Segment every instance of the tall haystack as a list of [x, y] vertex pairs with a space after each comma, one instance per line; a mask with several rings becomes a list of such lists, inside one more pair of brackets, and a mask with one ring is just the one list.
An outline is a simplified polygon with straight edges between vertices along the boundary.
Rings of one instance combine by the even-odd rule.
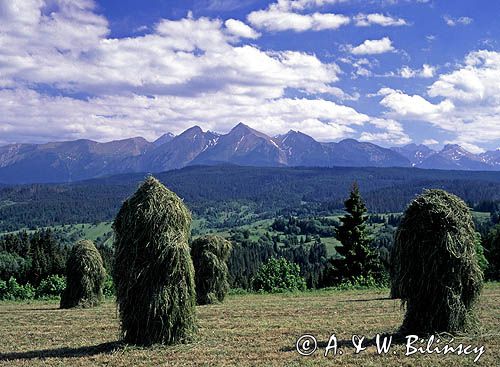
[[103, 298], [103, 286], [106, 273], [101, 256], [91, 240], [81, 240], [76, 243], [71, 250], [66, 266], [67, 285], [61, 297], [60, 308], [87, 307], [93, 307], [99, 304]]
[[116, 256], [113, 276], [115, 284], [123, 337], [126, 342], [140, 345], [163, 344], [171, 344], [189, 341], [196, 330], [194, 271], [188, 243], [191, 221], [191, 214], [178, 196], [152, 177], [148, 177], [133, 196], [124, 202], [114, 222]]
[[391, 274], [393, 295], [400, 297], [407, 307], [406, 313], [401, 330], [406, 333], [458, 332], [469, 330], [474, 324], [473, 307], [481, 291], [483, 279], [478, 263], [475, 250], [475, 232], [471, 214], [465, 203], [459, 198], [442, 190], [427, 190], [415, 200], [407, 208], [396, 234], [394, 247], [391, 256], [392, 269]]
[[201, 305], [216, 303], [224, 300], [226, 294], [229, 289], [227, 260], [228, 260], [232, 246], [230, 242], [220, 236], [212, 235], [208, 235], [194, 240], [191, 246], [191, 254], [195, 270], [195, 279], [197, 303]]

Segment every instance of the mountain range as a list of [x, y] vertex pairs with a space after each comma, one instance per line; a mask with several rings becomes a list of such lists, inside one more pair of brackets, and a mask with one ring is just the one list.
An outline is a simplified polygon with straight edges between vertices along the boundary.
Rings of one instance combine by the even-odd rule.
[[457, 170], [475, 170], [500, 171], [500, 150], [490, 151], [480, 154], [470, 153], [458, 145], [448, 144], [440, 152], [423, 145], [410, 144], [402, 147], [384, 148], [371, 143], [348, 139], [338, 142], [322, 143], [303, 133], [291, 130], [285, 134], [272, 137], [240, 123], [225, 135], [203, 130], [196, 125], [176, 136], [168, 132], [152, 143], [141, 137], [101, 143], [84, 139], [72, 141], [37, 144], [13, 144], [0, 147], [0, 184], [28, 183], [70, 182], [115, 174], [139, 172], [160, 172], [184, 167], [190, 165], [203, 165], [232, 164], [246, 166], [265, 166], [269, 167], [290, 166], [329, 167], [339, 166], [364, 167], [414, 167], [432, 169]]

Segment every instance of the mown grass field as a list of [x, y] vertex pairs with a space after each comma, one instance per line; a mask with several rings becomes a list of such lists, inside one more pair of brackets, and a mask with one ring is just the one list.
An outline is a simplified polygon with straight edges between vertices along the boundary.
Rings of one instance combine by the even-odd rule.
[[[290, 294], [261, 295], [257, 294], [231, 295], [224, 304], [198, 307], [200, 329], [196, 340], [190, 344], [166, 347], [158, 346], [147, 348], [119, 345], [119, 326], [115, 304], [110, 300], [99, 308], [74, 310], [59, 310], [57, 302], [9, 303], [0, 303], [0, 366], [234, 366], [460, 366], [475, 365], [500, 366], [500, 283], [485, 286], [478, 310], [482, 326], [477, 334], [455, 338], [453, 345], [460, 343], [485, 346], [485, 352], [478, 363], [473, 363], [474, 355], [422, 355], [404, 356], [405, 345], [397, 345], [386, 355], [377, 355], [373, 346], [357, 355], [349, 345], [352, 334], [364, 335], [371, 339], [376, 333], [391, 333], [396, 331], [401, 322], [403, 314], [398, 301], [387, 299], [388, 290], [336, 291], [319, 291]], [[301, 357], [295, 350], [295, 343], [298, 337], [306, 333], [316, 336], [321, 347], [312, 357]], [[324, 348], [331, 333], [337, 334], [343, 351], [342, 355], [323, 357]]]

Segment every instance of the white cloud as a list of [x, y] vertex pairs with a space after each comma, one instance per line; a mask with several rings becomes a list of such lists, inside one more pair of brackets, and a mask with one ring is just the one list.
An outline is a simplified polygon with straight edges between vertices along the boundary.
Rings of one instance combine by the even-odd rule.
[[253, 29], [246, 24], [238, 20], [233, 19], [229, 19], [224, 22], [226, 28], [229, 33], [237, 37], [241, 38], [256, 39], [260, 37], [261, 35]]
[[278, 0], [278, 2], [270, 4], [267, 9], [255, 11], [251, 12], [247, 17], [248, 22], [257, 28], [269, 31], [284, 31], [291, 30], [296, 32], [330, 30], [334, 30], [350, 22], [350, 18], [339, 14], [314, 12], [310, 14], [302, 14], [298, 11], [340, 2], [343, 0]]
[[[98, 36], [90, 35], [85, 43], [87, 51], [81, 51], [82, 43], [74, 42], [75, 48], [62, 53], [60, 48], [61, 42], [53, 43], [51, 37], [35, 39], [28, 34], [23, 38], [14, 34], [19, 28], [16, 20], [10, 22], [0, 37], [0, 46], [0, 66], [1, 84], [7, 86], [14, 82], [29, 85], [36, 83], [48, 84], [61, 89], [96, 94], [136, 93], [153, 94], [192, 94], [223, 90], [238, 94], [258, 94], [270, 98], [282, 97], [286, 88], [292, 88], [309, 93], [332, 93], [339, 96], [339, 90], [330, 85], [338, 80], [339, 69], [337, 65], [322, 63], [316, 56], [295, 51], [269, 52], [262, 51], [254, 46], [244, 45], [236, 47], [231, 44], [234, 36], [226, 34], [221, 21], [204, 18], [196, 19], [187, 18], [176, 21], [163, 20], [156, 26], [154, 32], [142, 36], [116, 39], [102, 37], [108, 29], [99, 29]], [[33, 22], [32, 32], [37, 33], [41, 23]], [[67, 34], [70, 39], [77, 30], [61, 34], [60, 38]], [[92, 13], [80, 18], [94, 20]], [[235, 22], [229, 22], [229, 26], [234, 28]], [[75, 23], [75, 27], [86, 27]]]
[[273, 6], [282, 10], [302, 10], [310, 8], [319, 7], [347, 1], [348, 0], [278, 0], [275, 4], [271, 4], [271, 8]]
[[0, 129], [2, 136], [19, 137], [35, 141], [74, 139], [85, 137], [102, 141], [139, 135], [151, 139], [167, 131], [179, 133], [188, 127], [197, 124], [211, 130], [226, 132], [240, 120], [262, 131], [273, 135], [292, 129], [300, 130], [322, 140], [334, 140], [354, 134], [353, 126], [361, 126], [370, 120], [368, 116], [357, 112], [352, 108], [340, 105], [330, 101], [313, 99], [264, 99], [246, 96], [234, 96], [224, 93], [217, 93], [195, 97], [175, 96], [157, 96], [151, 97], [135, 95], [123, 96], [106, 96], [82, 100], [66, 97], [47, 96], [28, 89], [17, 89], [13, 90], [0, 90], [0, 98], [3, 102], [0, 108], [3, 122]]
[[415, 77], [417, 74], [417, 72], [409, 67], [407, 66], [405, 66], [399, 70], [399, 74], [402, 78], [406, 78], [406, 79]]
[[394, 47], [392, 46], [392, 42], [389, 37], [385, 37], [378, 40], [366, 40], [361, 44], [355, 47], [350, 46], [350, 52], [355, 55], [379, 54], [394, 51]]
[[[243, 121], [270, 134], [281, 133], [291, 128], [303, 131], [321, 140], [332, 140], [355, 135], [354, 129], [370, 122], [370, 117], [350, 107], [319, 98], [317, 94], [326, 94], [328, 98], [353, 98], [334, 85], [341, 72], [337, 64], [323, 62], [314, 55], [296, 51], [272, 51], [245, 44], [242, 38], [255, 35], [241, 22], [188, 17], [180, 20], [162, 20], [143, 35], [118, 39], [108, 37], [109, 31], [107, 20], [94, 12], [94, 3], [89, 0], [50, 0], [50, 8], [44, 0], [1, 2], [0, 21], [0, 132], [3, 142], [22, 142], [87, 138], [105, 140], [141, 135], [151, 139], [167, 131], [177, 133], [190, 126], [198, 124], [215, 131], [228, 131], [237, 121]], [[330, 14], [312, 14], [314, 29], [332, 28], [338, 17]], [[294, 99], [288, 98], [286, 90], [306, 97]], [[74, 98], [69, 92], [81, 93], [89, 98]], [[310, 6], [311, 2], [301, 2], [291, 6]], [[316, 0], [315, 5], [327, 4]], [[52, 93], [44, 92], [49, 87]]]
[[404, 19], [400, 18], [396, 18], [379, 13], [365, 14], [361, 13], [354, 17], [355, 25], [360, 27], [364, 27], [372, 25], [378, 25], [386, 27], [387, 26], [404, 26], [409, 24]]
[[378, 94], [384, 96], [380, 103], [384, 106], [396, 112], [399, 116], [413, 118], [423, 117], [427, 118], [431, 118], [440, 114], [452, 111], [454, 107], [453, 103], [449, 100], [445, 100], [438, 104], [433, 104], [422, 97], [418, 95], [413, 95], [411, 96], [406, 94], [401, 91], [388, 88], [382, 88]]
[[431, 78], [434, 76], [436, 69], [436, 68], [430, 65], [426, 64], [424, 64], [419, 74], [420, 74], [421, 77], [426, 78]]
[[253, 12], [248, 15], [248, 21], [257, 28], [269, 31], [282, 31], [291, 30], [297, 32], [302, 32], [310, 30], [317, 31], [330, 29], [331, 31], [349, 23], [350, 21], [349, 17], [342, 15], [327, 13], [300, 14], [276, 9], [270, 9], [268, 10], [262, 10]]
[[430, 65], [426, 64], [424, 64], [421, 69], [413, 69], [408, 66], [403, 67], [398, 71], [397, 76], [399, 76], [406, 79], [417, 77], [424, 78], [431, 78], [434, 76], [436, 68]]
[[439, 143], [440, 142], [436, 140], [431, 138], [432, 139], [425, 139], [422, 143], [422, 144], [427, 145], [438, 145]]
[[366, 141], [378, 143], [382, 143], [394, 145], [402, 145], [410, 143], [411, 141], [410, 137], [404, 132], [404, 128], [398, 121], [391, 119], [376, 118], [370, 120], [369, 124], [374, 126], [380, 131], [374, 132], [363, 132], [360, 137], [360, 141]]
[[464, 65], [458, 69], [448, 74], [442, 74], [437, 81], [429, 87], [429, 95], [433, 97], [444, 97], [458, 100], [466, 102], [477, 102], [484, 101], [493, 104], [500, 104], [500, 52], [482, 50], [480, 51], [472, 52], [466, 57]]
[[339, 61], [343, 62], [352, 66], [353, 70], [351, 74], [351, 79], [355, 79], [358, 77], [369, 77], [373, 75], [372, 70], [371, 70], [377, 62], [375, 61], [371, 61], [366, 58], [344, 57], [339, 59]]
[[449, 141], [460, 144], [468, 150], [476, 152], [481, 150], [479, 143], [495, 143], [500, 141], [500, 52], [486, 51], [474, 51], [467, 55], [462, 65], [452, 72], [440, 75], [437, 80], [428, 88], [428, 96], [442, 100], [439, 102], [433, 103], [421, 96], [417, 95], [410, 96], [402, 92], [387, 88], [383, 88], [379, 93], [383, 98], [380, 103], [389, 110], [388, 115], [393, 118], [420, 121], [431, 124], [453, 136]]
[[448, 26], [467, 25], [471, 24], [473, 21], [473, 19], [465, 16], [456, 18], [450, 17], [452, 16], [445, 15], [443, 18], [445, 22]]

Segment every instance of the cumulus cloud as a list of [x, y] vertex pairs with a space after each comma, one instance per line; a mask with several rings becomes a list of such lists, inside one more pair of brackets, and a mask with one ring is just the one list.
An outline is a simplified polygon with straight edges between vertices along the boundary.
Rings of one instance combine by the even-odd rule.
[[369, 123], [375, 127], [379, 131], [375, 132], [363, 132], [360, 137], [360, 141], [365, 141], [377, 143], [381, 143], [382, 142], [386, 144], [397, 145], [402, 145], [410, 143], [412, 141], [408, 135], [405, 132], [402, 124], [395, 120], [391, 119], [375, 118], [376, 119], [371, 119]]
[[347, 1], [348, 0], [278, 0], [276, 4], [272, 4], [277, 8], [284, 10], [303, 10], [308, 8], [319, 7]]
[[404, 26], [409, 24], [404, 19], [400, 18], [396, 18], [386, 15], [378, 13], [364, 14], [360, 13], [354, 17], [355, 25], [359, 27], [365, 27], [373, 25], [378, 25], [386, 27], [387, 26]]
[[224, 23], [228, 32], [233, 35], [237, 37], [241, 38], [258, 39], [261, 35], [253, 29], [246, 24], [238, 20], [232, 19], [228, 19]]
[[[240, 21], [189, 17], [177, 20], [163, 19], [140, 36], [110, 39], [108, 22], [104, 17], [95, 13], [94, 3], [89, 0], [24, 0], [0, 3], [0, 133], [3, 142], [44, 141], [83, 138], [106, 140], [140, 135], [152, 139], [167, 131], [178, 133], [195, 123], [216, 131], [227, 132], [237, 121], [244, 121], [270, 134], [281, 133], [291, 128], [302, 131], [322, 140], [333, 140], [357, 134], [355, 129], [371, 122], [369, 116], [335, 102], [335, 98], [354, 98], [335, 86], [341, 72], [337, 64], [323, 62], [314, 55], [302, 52], [264, 50], [243, 41], [257, 36], [255, 31]], [[316, 29], [332, 27], [337, 17], [327, 14], [313, 16]], [[286, 2], [294, 9], [331, 3], [327, 1]], [[286, 91], [292, 91], [302, 98], [289, 98]]]
[[438, 76], [438, 80], [428, 87], [428, 96], [441, 100], [434, 103], [419, 95], [408, 95], [403, 92], [387, 88], [380, 89], [379, 94], [383, 97], [380, 103], [389, 110], [388, 115], [395, 118], [421, 121], [433, 125], [455, 137], [448, 142], [457, 143], [471, 151], [477, 152], [481, 150], [479, 143], [494, 142], [500, 140], [500, 52], [480, 50], [468, 54], [462, 65], [458, 66], [456, 70]]
[[[106, 38], [107, 28], [95, 30], [99, 35], [88, 35], [85, 42], [67, 42], [67, 47], [76, 46], [63, 52], [61, 46], [63, 41], [46, 38], [33, 39], [29, 33], [23, 38], [15, 34], [19, 28], [16, 19], [12, 20], [3, 31], [0, 42], [0, 64], [1, 83], [7, 86], [14, 81], [28, 84], [39, 83], [48, 84], [60, 89], [97, 94], [135, 93], [154, 94], [192, 94], [223, 90], [237, 94], [261, 94], [266, 97], [273, 98], [282, 96], [286, 88], [293, 88], [309, 93], [338, 93], [338, 89], [331, 86], [338, 78], [339, 69], [337, 65], [322, 63], [316, 56], [295, 51], [267, 52], [251, 45], [233, 46], [234, 34], [227, 34], [228, 30], [255, 36], [236, 21], [227, 23], [225, 28], [220, 20], [204, 18], [194, 19], [190, 17], [176, 21], [163, 20], [157, 24], [154, 31], [143, 36], [118, 39]], [[44, 27], [44, 18], [39, 13], [39, 22], [32, 21], [34, 34]], [[88, 15], [80, 15], [80, 19], [89, 19], [93, 25], [96, 17], [87, 8]], [[60, 38], [67, 34], [71, 40], [73, 33], [82, 33], [79, 28], [69, 32], [60, 32]], [[81, 24], [75, 24], [74, 28], [85, 27]], [[81, 50], [84, 43], [85, 51]]]
[[398, 72], [396, 75], [406, 79], [418, 77], [423, 78], [431, 78], [434, 76], [436, 68], [430, 65], [426, 64], [424, 64], [421, 69], [413, 69], [407, 66], [402, 67]]
[[355, 55], [359, 55], [380, 54], [390, 52], [395, 50], [389, 37], [385, 37], [378, 40], [366, 40], [361, 44], [355, 47], [350, 46], [349, 48], [351, 53]]
[[48, 96], [29, 89], [17, 89], [13, 90], [0, 90], [0, 98], [3, 102], [0, 108], [3, 123], [0, 128], [2, 135], [30, 137], [31, 141], [36, 140], [45, 141], [50, 140], [73, 139], [84, 137], [99, 140], [106, 140], [140, 135], [152, 139], [167, 131], [179, 133], [188, 127], [196, 124], [212, 130], [226, 132], [238, 121], [243, 121], [269, 134], [277, 134], [292, 129], [300, 130], [322, 140], [334, 140], [354, 133], [353, 126], [361, 126], [370, 120], [369, 116], [358, 112], [351, 108], [324, 100], [282, 98], [278, 99], [261, 99], [257, 97], [241, 96], [232, 96], [225, 93], [217, 93], [195, 97], [175, 96], [142, 96], [138, 95], [93, 97], [87, 100], [80, 100], [68, 97]]
[[[309, 14], [304, 14], [304, 10], [323, 6], [329, 4], [343, 2], [343, 0], [280, 0], [269, 5], [267, 9], [260, 10], [252, 12], [247, 16], [248, 20], [254, 27], [271, 31], [281, 31], [292, 30], [296, 32], [302, 32], [310, 30], [316, 31], [330, 29], [336, 29], [350, 23], [351, 19], [347, 16], [339, 14], [314, 12]], [[387, 26], [403, 26], [408, 24], [404, 19], [378, 13], [366, 14], [360, 13], [353, 18], [356, 26], [363, 27], [374, 25]]]
[[471, 53], [467, 55], [463, 66], [456, 70], [448, 74], [441, 75], [437, 81], [430, 86], [429, 91], [429, 95], [433, 97], [443, 97], [468, 102], [478, 102], [483, 101], [490, 104], [500, 104], [500, 52], [482, 50]]
[[445, 15], [443, 18], [446, 24], [449, 26], [466, 25], [468, 25], [472, 23], [473, 21], [473, 19], [465, 16], [456, 18], [450, 17], [452, 16]]
[[410, 96], [399, 90], [395, 90], [390, 88], [382, 88], [378, 94], [384, 96], [380, 103], [384, 106], [389, 108], [394, 111], [396, 111], [399, 116], [412, 118], [423, 117], [431, 119], [436, 116], [452, 111], [455, 107], [451, 101], [445, 100], [437, 104], [434, 104], [428, 101], [424, 98], [418, 95], [414, 95]]
[[271, 9], [255, 11], [248, 15], [248, 21], [257, 28], [272, 31], [282, 31], [291, 30], [297, 32], [302, 32], [310, 30], [316, 31], [325, 30], [333, 30], [349, 23], [351, 19], [347, 16], [330, 13], [315, 13], [306, 15], [282, 10], [277, 8], [269, 8]]

